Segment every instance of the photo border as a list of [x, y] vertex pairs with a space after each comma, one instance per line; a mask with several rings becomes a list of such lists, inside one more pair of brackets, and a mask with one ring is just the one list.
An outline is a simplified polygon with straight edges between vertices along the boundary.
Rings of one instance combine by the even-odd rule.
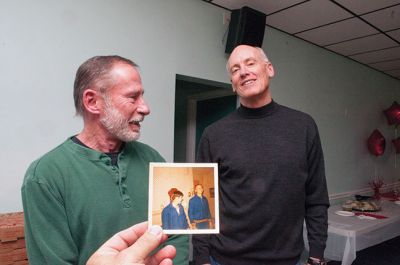
[[149, 167], [149, 180], [148, 219], [149, 226], [153, 226], [153, 199], [154, 189], [153, 185], [154, 177], [154, 167], [178, 167], [183, 168], [204, 167], [208, 167], [213, 168], [214, 176], [214, 198], [215, 220], [215, 224], [213, 229], [167, 229], [163, 230], [165, 234], [215, 234], [219, 233], [220, 229], [219, 216], [219, 208], [218, 169], [218, 163], [179, 163], [157, 162], [150, 162]]

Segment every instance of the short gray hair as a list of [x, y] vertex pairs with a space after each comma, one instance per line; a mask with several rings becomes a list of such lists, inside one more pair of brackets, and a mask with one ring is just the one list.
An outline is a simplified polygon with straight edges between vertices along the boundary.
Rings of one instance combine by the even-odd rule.
[[266, 54], [262, 48], [258, 47], [253, 47], [255, 48], [259, 51], [262, 57], [265, 62], [269, 62], [269, 60]]
[[100, 93], [105, 94], [110, 87], [112, 87], [113, 82], [112, 78], [110, 74], [114, 66], [119, 63], [126, 64], [130, 65], [136, 69], [138, 69], [138, 65], [132, 61], [128, 59], [115, 55], [111, 55], [109, 56], [96, 56], [89, 59], [82, 64], [77, 70], [75, 79], [74, 84], [74, 89], [73, 94], [75, 107], [76, 111], [76, 115], [83, 115], [84, 110], [83, 103], [83, 95], [84, 91], [90, 88], [93, 88], [99, 91]]

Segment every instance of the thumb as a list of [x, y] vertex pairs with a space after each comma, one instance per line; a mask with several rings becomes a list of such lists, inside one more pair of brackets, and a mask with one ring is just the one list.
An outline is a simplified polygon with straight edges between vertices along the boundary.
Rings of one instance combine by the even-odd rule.
[[154, 225], [147, 231], [132, 245], [128, 248], [123, 251], [125, 255], [136, 262], [144, 263], [145, 260], [150, 254], [153, 251], [159, 246], [162, 241], [162, 227]]

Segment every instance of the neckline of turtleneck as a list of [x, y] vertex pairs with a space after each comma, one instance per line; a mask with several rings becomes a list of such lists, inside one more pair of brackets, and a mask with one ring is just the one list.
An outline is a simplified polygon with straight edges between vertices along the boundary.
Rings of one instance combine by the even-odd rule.
[[261, 107], [257, 108], [249, 108], [242, 105], [238, 108], [238, 112], [240, 116], [242, 116], [246, 118], [261, 118], [272, 114], [276, 108], [277, 107], [277, 103], [276, 103], [272, 100], [271, 102]]

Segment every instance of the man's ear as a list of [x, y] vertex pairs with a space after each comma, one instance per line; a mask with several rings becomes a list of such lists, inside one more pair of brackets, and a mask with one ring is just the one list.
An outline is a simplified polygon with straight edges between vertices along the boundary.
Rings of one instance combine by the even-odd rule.
[[91, 89], [87, 89], [83, 92], [83, 96], [82, 99], [83, 105], [86, 111], [93, 114], [98, 114], [100, 111], [100, 107], [101, 103], [100, 102], [102, 98], [99, 92], [95, 90]]
[[274, 68], [272, 64], [271, 63], [267, 63], [266, 68], [267, 66], [267, 71], [270, 78], [272, 78], [275, 74]]

